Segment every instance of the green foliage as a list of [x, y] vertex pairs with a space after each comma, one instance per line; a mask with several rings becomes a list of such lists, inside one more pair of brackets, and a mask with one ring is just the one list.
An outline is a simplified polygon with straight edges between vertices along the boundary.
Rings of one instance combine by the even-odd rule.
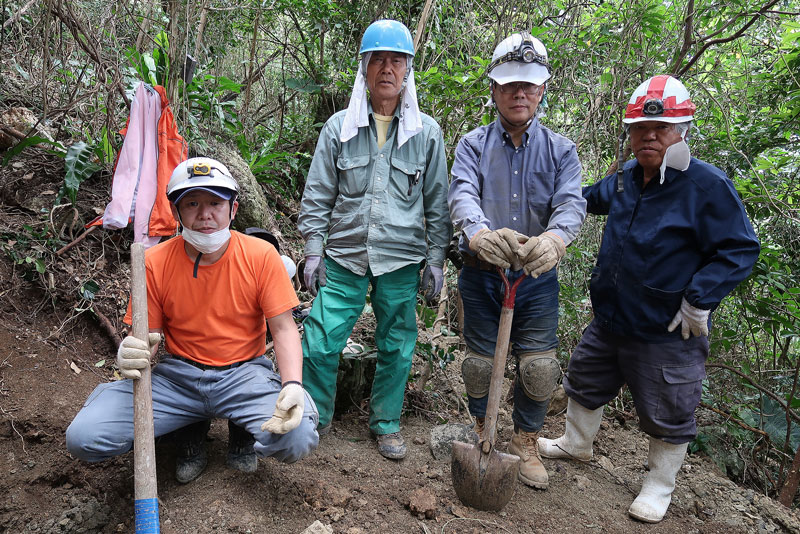
[[53, 250], [62, 244], [59, 240], [52, 238], [46, 230], [37, 230], [32, 226], [25, 224], [18, 232], [0, 234], [0, 247], [16, 266], [20, 266], [23, 279], [29, 281], [37, 280], [47, 273], [49, 264], [52, 260]]
[[93, 159], [96, 149], [102, 151], [104, 144], [102, 140], [100, 146], [90, 146], [80, 140], [69, 147], [65, 156], [65, 179], [57, 198], [57, 202], [66, 195], [73, 204], [75, 204], [80, 183], [102, 168]]
[[[785, 1], [768, 14], [756, 0], [675, 2], [530, 2], [518, 5], [469, 1], [434, 3], [417, 48], [414, 66], [421, 109], [441, 124], [450, 161], [457, 142], [469, 130], [497, 119], [490, 107], [486, 68], [495, 45], [510, 32], [527, 28], [547, 45], [552, 69], [541, 122], [576, 143], [588, 184], [601, 176], [616, 158], [616, 141], [627, 96], [646, 77], [665, 72], [679, 73], [698, 107], [691, 145], [692, 154], [721, 168], [731, 177], [763, 245], [752, 275], [714, 311], [710, 360], [746, 374], [748, 381], [728, 371], [711, 372], [703, 401], [732, 415], [705, 421], [692, 449], [709, 453], [728, 473], [774, 495], [786, 470], [784, 458], [799, 446], [794, 427], [781, 426], [787, 415], [750, 383], [773, 389], [795, 410], [800, 403], [789, 378], [800, 365], [800, 153], [797, 148], [800, 123], [800, 24], [797, 20], [798, 0]], [[120, 18], [113, 34], [91, 4], [84, 11], [88, 28], [101, 28], [105, 63], [100, 65], [65, 33], [47, 43], [36, 21], [44, 7], [33, 6], [14, 26], [28, 28], [23, 41], [36, 50], [48, 47], [52, 76], [47, 80], [48, 118], [59, 117], [62, 138], [77, 139], [60, 145], [39, 137], [27, 139], [4, 154], [3, 166], [24, 149], [44, 144], [65, 157], [66, 178], [58, 198], [79, 199], [81, 183], [99, 166], [110, 166], [115, 154], [114, 134], [128, 114], [117, 93], [119, 77], [107, 58], [118, 57], [122, 83], [129, 91], [139, 80], [168, 87], [180, 130], [195, 152], [212, 136], [236, 145], [258, 180], [291, 200], [299, 200], [320, 128], [324, 121], [347, 105], [358, 64], [357, 52], [362, 32], [371, 21], [384, 17], [400, 19], [416, 34], [425, 2], [407, 4], [280, 0], [272, 3], [221, 4], [208, 12], [204, 33], [198, 34], [201, 9], [179, 3], [175, 21], [150, 3], [131, 3], [132, 17]], [[560, 357], [565, 361], [592, 315], [587, 284], [603, 232], [603, 219], [590, 216], [560, 266]], [[49, 239], [22, 229], [0, 245], [30, 279], [47, 273]], [[20, 81], [15, 87], [38, 87], [33, 103], [42, 99], [36, 77], [43, 66], [40, 54], [25, 54], [27, 63], [9, 54], [6, 78]], [[445, 368], [452, 354], [422, 343], [417, 348], [434, 369]], [[176, 76], [187, 52], [198, 55], [196, 73], [188, 85]], [[426, 328], [434, 328], [435, 312], [420, 306], [419, 316]], [[762, 429], [770, 435], [770, 443], [762, 447], [763, 436], [749, 432], [735, 422]], [[89, 279], [80, 288], [81, 297], [94, 294]], [[743, 460], [764, 467], [754, 477]], [[693, 7], [691, 29], [686, 20], [688, 7]]]

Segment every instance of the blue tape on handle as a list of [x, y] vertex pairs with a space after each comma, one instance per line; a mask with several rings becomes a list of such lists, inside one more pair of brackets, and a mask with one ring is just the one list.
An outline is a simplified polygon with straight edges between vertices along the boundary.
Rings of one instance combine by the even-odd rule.
[[136, 500], [134, 504], [135, 508], [135, 534], [160, 534], [158, 503], [157, 497], [150, 499], [142, 499]]

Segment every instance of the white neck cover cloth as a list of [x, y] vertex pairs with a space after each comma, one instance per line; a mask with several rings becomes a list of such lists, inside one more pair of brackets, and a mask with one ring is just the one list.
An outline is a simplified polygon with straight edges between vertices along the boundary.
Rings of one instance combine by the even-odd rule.
[[[368, 64], [372, 52], [367, 52], [359, 63], [358, 69], [346, 114], [342, 124], [340, 135], [340, 141], [345, 142], [357, 135], [358, 129], [369, 125], [369, 117], [367, 95], [367, 86], [363, 69], [363, 65]], [[398, 147], [402, 146], [407, 140], [423, 130], [422, 120], [418, 104], [413, 70], [410, 57], [407, 66], [408, 76], [400, 95], [400, 101], [399, 128], [397, 134]]]
[[666, 166], [681, 171], [685, 171], [689, 167], [691, 157], [689, 147], [685, 141], [686, 131], [681, 136], [681, 141], [667, 147], [660, 168], [660, 184], [664, 184], [665, 172]]

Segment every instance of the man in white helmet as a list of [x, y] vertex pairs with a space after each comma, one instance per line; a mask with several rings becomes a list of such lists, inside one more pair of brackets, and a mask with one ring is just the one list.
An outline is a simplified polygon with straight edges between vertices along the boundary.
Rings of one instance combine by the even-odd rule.
[[517, 362], [513, 409], [514, 435], [508, 450], [522, 459], [519, 476], [521, 482], [539, 489], [547, 489], [549, 481], [536, 445], [550, 399], [562, 373], [556, 357], [559, 289], [556, 265], [578, 232], [585, 217], [585, 202], [581, 195], [581, 168], [574, 143], [540, 124], [537, 112], [551, 75], [546, 49], [540, 41], [526, 32], [512, 34], [496, 47], [489, 68], [492, 97], [499, 119], [468, 133], [457, 145], [448, 198], [451, 216], [459, 232], [464, 265], [458, 281], [464, 308], [463, 331], [468, 351], [461, 367], [471, 413], [477, 418], [476, 431], [480, 437], [484, 429], [490, 379], [504, 290], [498, 267], [506, 270], [510, 283], [526, 275], [517, 290], [510, 343]]
[[601, 423], [603, 408], [626, 383], [633, 398], [641, 429], [649, 435], [649, 471], [628, 513], [642, 522], [660, 522], [666, 513], [687, 446], [697, 433], [694, 411], [700, 400], [709, 346], [710, 314], [727, 294], [749, 274], [759, 254], [759, 244], [732, 182], [716, 167], [691, 157], [685, 139], [696, 109], [681, 81], [662, 74], [645, 81], [633, 92], [623, 120], [636, 159], [620, 166], [617, 172], [582, 190], [590, 213], [608, 216], [590, 286], [594, 317], [571, 356], [564, 384], [568, 399], [565, 435], [554, 440], [539, 438], [540, 451], [544, 457], [588, 461], [592, 456], [592, 443]]
[[322, 128], [305, 187], [297, 226], [306, 240], [304, 279], [310, 292], [317, 295], [304, 325], [303, 348], [305, 382], [319, 409], [321, 433], [329, 430], [333, 414], [339, 356], [364, 306], [368, 289], [377, 324], [375, 335], [377, 361], [369, 408], [369, 428], [376, 438], [379, 453], [389, 459], [403, 459], [407, 449], [399, 428], [406, 384], [417, 339], [416, 296], [420, 287], [420, 268], [424, 266], [421, 285], [427, 300], [437, 296], [443, 284], [443, 265], [452, 230], [447, 211], [447, 166], [441, 129], [433, 119], [419, 110], [412, 66], [414, 47], [410, 32], [401, 22], [381, 19], [367, 27], [360, 46], [361, 58], [348, 109], [334, 114]]
[[[238, 185], [224, 164], [209, 158], [191, 158], [176, 167], [166, 190], [174, 214], [182, 227], [181, 235], [146, 250], [146, 263], [150, 343], [129, 335], [123, 339], [117, 354], [117, 365], [124, 380], [98, 385], [66, 431], [67, 449], [76, 457], [93, 463], [127, 452], [133, 445], [133, 380], [140, 378], [140, 369], [150, 366], [163, 334], [167, 356], [152, 368], [153, 423], [155, 437], [188, 425], [216, 417], [225, 417], [255, 437], [254, 451], [261, 457], [272, 457], [284, 462], [293, 462], [311, 453], [319, 442], [316, 430], [318, 416], [313, 402], [303, 388], [300, 338], [291, 311], [299, 303], [283, 262], [275, 248], [264, 240], [229, 230], [238, 207]], [[280, 375], [265, 355], [267, 323], [272, 336]], [[130, 307], [125, 322], [130, 325]]]

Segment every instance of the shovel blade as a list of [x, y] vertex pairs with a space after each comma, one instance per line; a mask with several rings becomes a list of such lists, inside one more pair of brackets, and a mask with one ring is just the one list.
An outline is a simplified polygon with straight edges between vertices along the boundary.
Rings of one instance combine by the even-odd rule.
[[519, 471], [519, 457], [509, 454], [499, 452], [493, 449], [487, 454], [482, 452], [479, 446], [469, 444], [461, 442], [453, 442], [451, 469], [451, 474], [454, 488], [459, 498], [463, 504], [480, 510], [491, 511], [499, 511], [509, 502], [513, 495]]

